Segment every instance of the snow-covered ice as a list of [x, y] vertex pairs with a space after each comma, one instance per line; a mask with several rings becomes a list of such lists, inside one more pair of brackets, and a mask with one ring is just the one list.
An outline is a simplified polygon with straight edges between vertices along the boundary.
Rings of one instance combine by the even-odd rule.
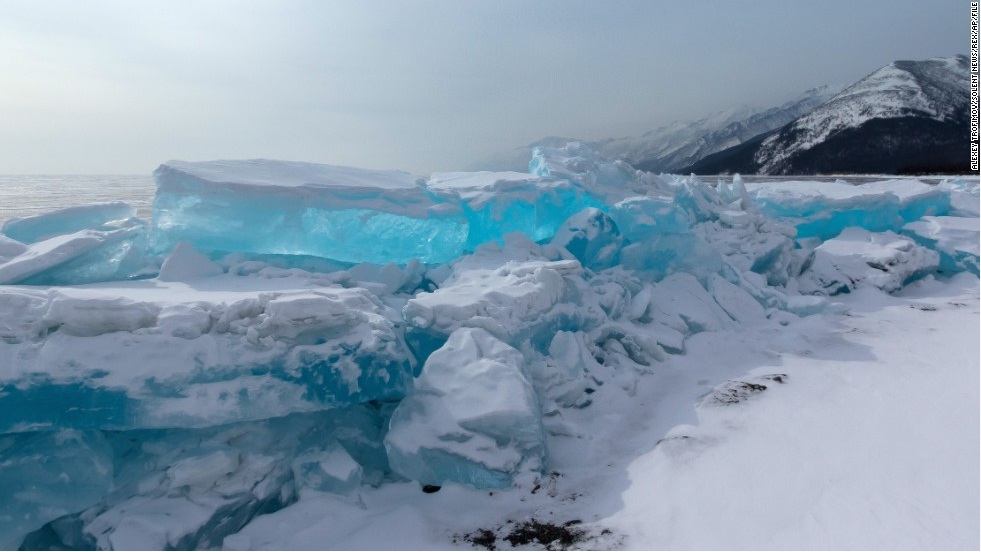
[[520, 547], [531, 530], [541, 547], [630, 548], [976, 548], [978, 544], [978, 186], [959, 178], [934, 186], [906, 178], [869, 183], [703, 181], [693, 176], [651, 175], [572, 144], [533, 151], [528, 173], [438, 173], [425, 180], [404, 173], [279, 161], [167, 162], [158, 169], [153, 221], [139, 221], [124, 203], [73, 208], [4, 225], [0, 250], [0, 548], [144, 548], [307, 549]]
[[934, 272], [939, 268], [939, 256], [937, 252], [917, 245], [912, 240], [890, 232], [872, 233], [862, 228], [849, 227], [833, 238], [824, 242], [813, 251], [813, 257], [798, 280], [798, 289], [805, 293], [825, 293], [830, 295], [851, 291], [862, 285], [870, 285], [888, 292], [897, 291], [909, 282]]
[[50, 237], [73, 233], [82, 230], [105, 230], [113, 227], [113, 222], [129, 219], [136, 215], [136, 209], [123, 202], [83, 205], [65, 208], [38, 215], [5, 221], [0, 231], [5, 236], [26, 244], [34, 243]]
[[413, 360], [385, 305], [364, 289], [328, 286], [317, 289], [202, 291], [181, 283], [137, 283], [130, 287], [54, 288], [43, 290], [11, 289], [0, 295], [0, 312], [4, 313], [3, 343], [0, 354], [4, 367], [0, 405], [0, 432], [70, 429], [119, 430], [144, 428], [201, 427], [314, 411], [374, 400], [402, 398], [411, 387]]
[[938, 186], [931, 186], [915, 180], [900, 179], [876, 182], [855, 186], [844, 181], [828, 182], [808, 182], [792, 181], [772, 183], [750, 184], [748, 188], [753, 199], [768, 216], [789, 221], [795, 224], [799, 238], [814, 237], [830, 239], [849, 226], [859, 226], [871, 231], [899, 231], [903, 224], [917, 220], [925, 215], [944, 216], [951, 210], [951, 196]]
[[467, 484], [480, 488], [504, 488], [512, 485], [511, 476], [524, 463], [541, 472], [545, 462], [545, 440], [537, 398], [520, 352], [481, 328], [460, 328], [451, 334], [444, 345], [428, 357], [413, 394], [402, 401], [394, 411], [385, 441], [393, 471], [409, 479], [430, 485], [441, 485], [447, 482]]
[[937, 251], [940, 256], [940, 269], [950, 273], [955, 273], [966, 270], [979, 274], [979, 232], [981, 232], [977, 219], [958, 217], [941, 217], [925, 216], [919, 220], [906, 224], [902, 229], [903, 233], [911, 237], [918, 242]]

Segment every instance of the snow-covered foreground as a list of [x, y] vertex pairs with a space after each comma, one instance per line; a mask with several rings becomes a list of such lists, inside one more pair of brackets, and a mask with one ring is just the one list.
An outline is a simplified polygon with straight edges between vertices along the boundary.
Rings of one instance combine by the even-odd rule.
[[164, 549], [369, 548], [970, 548], [978, 546], [979, 190], [976, 182], [954, 178], [933, 187], [914, 180], [886, 180], [858, 187], [842, 182], [705, 183], [696, 178], [643, 173], [574, 145], [535, 151], [528, 173], [441, 173], [422, 181], [404, 173], [273, 161], [170, 162], [158, 169], [153, 221], [142, 221], [122, 203], [81, 206], [4, 223], [0, 245], [0, 548]]
[[229, 548], [451, 549], [471, 547], [462, 537], [484, 527], [499, 534], [496, 547], [509, 548], [506, 536], [516, 521], [532, 518], [561, 525], [578, 519], [589, 537], [577, 545], [586, 548], [683, 549], [977, 549], [979, 541], [979, 323], [977, 279], [963, 276], [945, 284], [932, 280], [911, 286], [895, 297], [872, 290], [843, 298], [843, 314], [811, 316], [788, 324], [768, 323], [733, 331], [698, 334], [687, 355], [672, 357], [629, 390], [618, 390], [570, 420], [577, 433], [555, 437], [551, 443], [554, 475], [504, 491], [488, 492], [452, 485], [435, 494], [421, 494], [417, 485], [406, 483], [363, 492], [360, 505], [325, 494], [308, 497], [282, 511], [259, 518], [224, 544]]

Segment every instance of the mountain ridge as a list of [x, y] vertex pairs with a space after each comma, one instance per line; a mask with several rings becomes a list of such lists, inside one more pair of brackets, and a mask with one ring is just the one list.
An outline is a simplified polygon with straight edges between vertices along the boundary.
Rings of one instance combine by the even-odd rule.
[[697, 120], [677, 120], [637, 136], [591, 140], [564, 137], [548, 136], [525, 146], [498, 153], [483, 161], [471, 166], [471, 170], [526, 170], [533, 147], [560, 147], [570, 142], [578, 142], [611, 159], [622, 159], [640, 169], [655, 172], [670, 172], [674, 169], [690, 164], [705, 156], [742, 142], [763, 132], [780, 126], [819, 105], [844, 87], [840, 85], [825, 85], [810, 89], [778, 106], [767, 108], [754, 107], [742, 105], [711, 113]]
[[578, 142], [611, 159], [622, 159], [638, 169], [653, 172], [712, 174], [739, 172], [747, 174], [881, 173], [964, 172], [968, 170], [968, 141], [969, 61], [965, 54], [917, 61], [899, 60], [883, 66], [848, 86], [829, 85], [813, 88], [782, 104], [768, 109], [738, 106], [691, 121], [674, 121], [638, 136], [592, 140], [550, 136], [471, 166], [475, 170], [526, 170], [531, 150], [537, 146], [560, 147], [569, 142]]
[[886, 65], [846, 88], [823, 104], [789, 123], [754, 139], [752, 146], [728, 148], [683, 168], [678, 172], [703, 174], [737, 172], [763, 174], [804, 174], [838, 172], [912, 173], [917, 172], [964, 172], [968, 167], [968, 62], [966, 55], [917, 61], [900, 60]]

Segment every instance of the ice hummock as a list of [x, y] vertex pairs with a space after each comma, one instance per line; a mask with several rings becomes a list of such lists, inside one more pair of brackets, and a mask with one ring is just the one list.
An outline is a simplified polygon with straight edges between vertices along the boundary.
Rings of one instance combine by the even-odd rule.
[[836, 237], [823, 243], [814, 250], [812, 259], [798, 281], [798, 289], [805, 293], [822, 293], [829, 294], [846, 293], [864, 285], [870, 285], [888, 292], [897, 291], [909, 282], [933, 272], [940, 266], [938, 253], [915, 244], [913, 240], [890, 232], [872, 233], [862, 228], [851, 227], [846, 229]]
[[404, 173], [275, 161], [166, 162], [157, 172], [158, 193], [150, 226], [100, 205], [48, 215], [32, 234], [0, 237], [0, 464], [12, 468], [0, 473], [0, 527], [10, 548], [212, 548], [235, 545], [237, 533], [258, 517], [308, 497], [329, 496], [353, 505], [370, 489], [403, 481], [500, 489], [546, 479], [556, 451], [568, 450], [568, 439], [586, 439], [583, 417], [616, 415], [597, 407], [617, 395], [628, 401], [639, 385], [674, 355], [691, 355], [717, 333], [790, 322], [836, 308], [827, 297], [862, 288], [901, 291], [915, 279], [977, 271], [977, 214], [966, 200], [977, 188], [956, 180], [935, 187], [904, 179], [866, 185], [800, 182], [752, 184], [637, 172], [626, 163], [602, 159], [581, 145], [535, 150], [529, 173], [437, 173], [423, 180]]
[[0, 294], [0, 308], [5, 320], [18, 322], [2, 329], [4, 369], [0, 385], [0, 433], [67, 429], [90, 430], [121, 430], [174, 427], [204, 427], [327, 409], [370, 401], [402, 398], [411, 388], [414, 360], [382, 303], [365, 289], [332, 287], [308, 290], [208, 293], [177, 284], [156, 289], [147, 287], [111, 290], [59, 288], [42, 291], [12, 289]]
[[166, 251], [182, 240], [201, 250], [318, 256], [346, 262], [405, 263], [414, 259], [429, 263], [446, 263], [488, 241], [501, 241], [506, 233], [519, 231], [536, 240], [549, 239], [568, 216], [588, 206], [599, 205], [582, 185], [565, 180], [517, 173], [435, 173], [427, 182], [400, 171], [376, 171], [297, 162], [255, 160], [202, 162], [169, 161], [155, 171], [158, 187], [154, 202], [153, 247], [158, 251]]
[[914, 180], [894, 179], [855, 186], [844, 181], [828, 182], [813, 182], [795, 181], [755, 184], [749, 186], [750, 195], [765, 215], [795, 224], [798, 238], [818, 237], [823, 240], [832, 238], [851, 226], [863, 227], [870, 231], [899, 231], [903, 225], [928, 215], [935, 216], [947, 215], [951, 208], [950, 195], [943, 189]]
[[385, 441], [393, 472], [426, 485], [442, 485], [447, 482], [468, 484], [481, 488], [504, 488], [510, 486], [513, 474], [523, 468], [541, 470], [545, 464], [546, 447], [538, 400], [525, 368], [525, 360], [520, 352], [481, 328], [460, 328], [452, 333], [444, 345], [430, 355], [418, 380], [415, 393], [401, 402], [393, 414]]
[[0, 284], [53, 285], [71, 285], [152, 277], [158, 269], [147, 250], [146, 223], [138, 219], [131, 218], [102, 225], [97, 229], [85, 229], [66, 234], [56, 235], [28, 244], [8, 240], [2, 245], [1, 254], [6, 251], [7, 259], [0, 258]]
[[414, 258], [435, 262], [447, 262], [460, 254], [468, 236], [459, 211], [432, 198], [419, 179], [400, 171], [383, 171], [284, 161], [250, 160], [246, 161], [183, 162], [169, 161], [154, 171], [158, 189], [153, 202], [154, 222], [153, 245], [157, 251], [167, 251], [180, 241], [186, 241], [200, 250], [321, 256], [343, 261], [406, 262]]
[[136, 209], [123, 202], [113, 202], [75, 206], [56, 210], [38, 215], [5, 221], [0, 230], [1, 234], [25, 244], [31, 244], [51, 237], [68, 234], [84, 230], [107, 230], [113, 227], [113, 222], [129, 219], [136, 215]]
[[940, 256], [940, 269], [946, 273], [951, 274], [967, 270], [979, 275], [979, 231], [978, 219], [947, 216], [942, 217], [924, 216], [919, 220], [906, 224], [902, 229], [902, 233], [912, 238], [919, 244], [937, 251]]

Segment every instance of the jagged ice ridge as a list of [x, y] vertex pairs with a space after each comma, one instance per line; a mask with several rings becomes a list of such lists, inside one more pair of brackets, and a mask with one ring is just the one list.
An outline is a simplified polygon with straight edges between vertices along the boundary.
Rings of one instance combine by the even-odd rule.
[[892, 291], [926, 275], [978, 274], [978, 184], [956, 179], [935, 187], [905, 179], [869, 184], [786, 182], [757, 184], [644, 173], [574, 145], [535, 149], [528, 173], [438, 173], [425, 180], [404, 173], [275, 161], [167, 162], [158, 169], [153, 219], [148, 225], [121, 204], [86, 206], [8, 222], [0, 234], [0, 496], [0, 548], [216, 548], [257, 516], [285, 507], [306, 493], [325, 492], [356, 499], [360, 488], [400, 481], [502, 488], [548, 471], [550, 436], [574, 433], [561, 412], [587, 408], [606, 385], [628, 389], [669, 355], [684, 355], [694, 334], [742, 327], [767, 319], [787, 320], [837, 308], [831, 297], [867, 286]]

